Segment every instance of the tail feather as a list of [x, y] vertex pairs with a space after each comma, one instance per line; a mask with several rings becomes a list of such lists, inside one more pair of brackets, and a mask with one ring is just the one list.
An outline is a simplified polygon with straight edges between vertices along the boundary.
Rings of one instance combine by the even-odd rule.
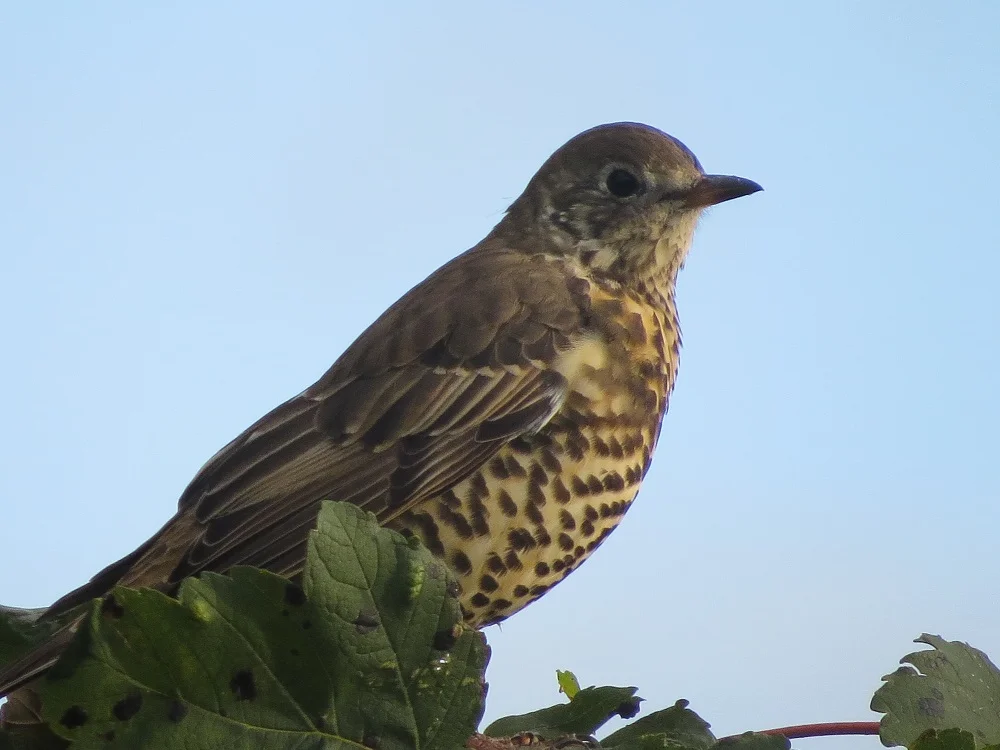
[[0, 668], [0, 697], [4, 697], [41, 676], [55, 663], [72, 640], [80, 620], [78, 619], [55, 632], [49, 639], [21, 658]]

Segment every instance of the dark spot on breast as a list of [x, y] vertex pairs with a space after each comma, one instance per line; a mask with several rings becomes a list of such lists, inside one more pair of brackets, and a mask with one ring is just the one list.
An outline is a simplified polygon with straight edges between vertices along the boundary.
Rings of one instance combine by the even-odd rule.
[[478, 608], [484, 607], [488, 605], [490, 601], [489, 597], [482, 593], [478, 592], [471, 597], [470, 601], [472, 605]]
[[590, 490], [586, 482], [578, 476], [574, 476], [571, 481], [573, 495], [582, 496], [586, 496], [590, 494]]
[[548, 547], [551, 543], [551, 537], [544, 525], [539, 525], [535, 527], [534, 537], [537, 544], [541, 547]]
[[568, 434], [566, 440], [566, 451], [573, 460], [579, 462], [583, 460], [585, 455], [585, 451], [589, 449], [589, 442], [579, 431], [575, 431]]
[[138, 713], [142, 706], [143, 700], [142, 696], [139, 692], [134, 692], [112, 705], [112, 713], [115, 718], [121, 721], [125, 721], [130, 719]]
[[529, 591], [527, 587], [520, 584], [515, 586], [513, 590], [513, 594], [515, 598], [522, 598], [528, 595]]
[[610, 448], [606, 442], [602, 439], [600, 437], [594, 436], [591, 441], [592, 449], [601, 457], [609, 457], [611, 452]]
[[535, 524], [542, 524], [544, 519], [543, 515], [537, 503], [533, 502], [531, 498], [531, 492], [529, 487], [529, 496], [528, 500], [525, 504], [525, 513], [530, 521]]
[[517, 459], [515, 456], [509, 456], [506, 460], [506, 467], [511, 477], [522, 478], [527, 476], [527, 472]]
[[458, 536], [464, 539], [471, 539], [474, 535], [473, 527], [461, 512], [455, 510], [443, 501], [438, 503], [438, 515], [441, 522], [454, 530]]
[[363, 635], [370, 633], [378, 629], [379, 624], [379, 620], [376, 612], [370, 611], [361, 611], [353, 623], [358, 634]]
[[471, 481], [471, 489], [479, 499], [485, 498], [489, 496], [489, 490], [484, 476], [482, 472], [477, 472], [473, 477]]
[[565, 563], [560, 559], [558, 559], [554, 561], [553, 560], [552, 569], [555, 573], [559, 573], [565, 568]]
[[548, 484], [549, 480], [548, 474], [546, 472], [538, 462], [533, 462], [529, 473], [530, 481], [534, 484], [540, 486], [544, 486]]
[[452, 489], [448, 489], [440, 494], [440, 500], [447, 505], [448, 508], [452, 510], [457, 510], [461, 509], [462, 505], [461, 501]]
[[610, 456], [617, 459], [620, 459], [624, 457], [624, 452], [621, 444], [616, 437], [612, 436], [608, 439], [607, 443], [609, 450]]
[[595, 530], [593, 523], [589, 520], [584, 520], [580, 528], [583, 535], [588, 537], [594, 534]]
[[504, 562], [495, 552], [491, 552], [486, 560], [486, 567], [495, 574], [502, 574], [508, 571], [504, 563]]
[[86, 711], [81, 707], [77, 705], [73, 705], [64, 712], [60, 719], [60, 724], [69, 729], [75, 729], [87, 723], [89, 717]]
[[626, 468], [624, 475], [626, 486], [629, 486], [638, 482], [641, 476], [640, 471], [636, 468], [630, 466]]
[[167, 717], [170, 722], [178, 723], [184, 719], [188, 713], [189, 710], [186, 704], [179, 700], [172, 700], [168, 707]]
[[498, 493], [497, 501], [501, 511], [504, 515], [511, 518], [517, 516], [517, 507], [510, 495], [506, 490], [500, 489]]
[[502, 480], [510, 478], [510, 474], [502, 458], [498, 456], [489, 461], [488, 469], [494, 478]]
[[601, 518], [607, 518], [611, 516], [611, 505], [605, 502], [600, 504], [599, 509], [599, 514]]
[[480, 589], [485, 592], [490, 593], [497, 590], [499, 586], [495, 578], [487, 574], [481, 576], [479, 583]]
[[549, 575], [550, 569], [548, 564], [544, 562], [538, 562], [535, 567], [535, 574], [540, 577], [543, 577]]
[[587, 505], [584, 509], [584, 513], [585, 519], [592, 522], [597, 520], [599, 517], [598, 511], [591, 505]]
[[451, 561], [452, 562], [452, 566], [458, 573], [467, 574], [471, 572], [472, 567], [471, 562], [467, 555], [460, 550], [453, 553]]
[[625, 486], [625, 483], [622, 477], [617, 473], [610, 473], [604, 477], [603, 484], [605, 489], [610, 492], [617, 492], [623, 490]]
[[582, 546], [576, 546], [574, 550], [574, 557], [579, 558], [583, 557], [586, 552], [585, 548]]
[[547, 592], [550, 586], [545, 584], [536, 584], [530, 588], [530, 592], [532, 596], [538, 597]]
[[439, 651], [447, 651], [453, 648], [457, 640], [456, 631], [452, 628], [436, 631], [433, 641], [433, 648]]
[[576, 528], [576, 522], [572, 514], [566, 509], [562, 509], [560, 512], [560, 521], [561, 525], [564, 530], [571, 531]]
[[102, 615], [110, 619], [120, 619], [125, 613], [124, 609], [114, 596], [113, 594], [109, 594], [103, 601], [101, 608]]
[[512, 601], [505, 599], [501, 598], [493, 601], [491, 609], [495, 611], [501, 611], [506, 610], [512, 607]]
[[518, 527], [508, 531], [508, 542], [513, 550], [524, 551], [532, 549], [536, 546], [536, 542], [532, 534], [526, 529], [522, 527]]
[[591, 493], [596, 494], [602, 493], [604, 488], [602, 483], [595, 475], [590, 475], [587, 480], [588, 487]]
[[523, 565], [515, 550], [511, 549], [506, 552], [504, 558], [504, 562], [508, 570], [517, 571], [522, 569]]
[[229, 687], [237, 701], [253, 701], [257, 696], [257, 691], [252, 671], [248, 669], [236, 672], [229, 683]]
[[539, 456], [543, 466], [550, 474], [557, 474], [561, 472], [562, 468], [561, 463], [551, 448], [546, 448], [540, 451]]
[[552, 484], [552, 488], [556, 502], [563, 504], [568, 503], [571, 499], [571, 494], [559, 477], [554, 477]]
[[301, 606], [305, 604], [306, 600], [306, 596], [304, 591], [301, 586], [293, 583], [289, 583], [285, 586], [283, 598], [285, 603], [291, 606]]
[[573, 539], [569, 535], [565, 533], [561, 533], [558, 538], [558, 543], [560, 548], [564, 551], [568, 551], [573, 549], [574, 543]]
[[482, 500], [479, 496], [470, 498], [471, 524], [473, 530], [477, 536], [484, 536], [489, 535], [490, 531], [487, 519], [489, 512]]

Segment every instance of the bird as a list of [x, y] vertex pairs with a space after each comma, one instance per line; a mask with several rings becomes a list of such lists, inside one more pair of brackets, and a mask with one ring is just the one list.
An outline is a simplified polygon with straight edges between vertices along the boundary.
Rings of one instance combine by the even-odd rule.
[[[677, 374], [681, 339], [674, 289], [704, 208], [763, 190], [758, 183], [738, 176], [706, 174], [697, 158], [680, 140], [644, 123], [622, 122], [596, 126], [573, 137], [548, 158], [486, 238], [418, 283], [369, 326], [313, 385], [268, 413], [213, 456], [181, 494], [176, 513], [147, 542], [50, 606], [43, 617], [63, 617], [120, 585], [174, 592], [185, 577], [246, 564], [294, 578], [302, 573], [308, 536], [324, 499], [352, 502], [373, 514], [381, 525], [418, 539], [457, 575], [464, 621], [476, 629], [500, 622], [535, 601], [577, 568], [613, 531], [631, 505], [650, 466]], [[27, 656], [0, 668], [0, 697], [36, 679], [55, 662], [73, 635], [67, 627]]]

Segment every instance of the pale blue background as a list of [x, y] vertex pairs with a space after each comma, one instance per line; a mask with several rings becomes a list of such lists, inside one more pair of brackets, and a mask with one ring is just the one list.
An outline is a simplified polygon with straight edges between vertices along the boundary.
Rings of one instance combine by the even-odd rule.
[[[1000, 657], [997, 593], [1000, 192], [1000, 3], [983, 2], [505, 3], [336, 8], [335, 3], [195, 3], [6, 4], [0, 14], [0, 390], [3, 394], [0, 602], [42, 606], [137, 545], [170, 515], [177, 497], [204, 459], [264, 412], [312, 382], [381, 310], [445, 260], [481, 239], [549, 153], [580, 129], [627, 118], [657, 125], [686, 141], [710, 171], [737, 173], [762, 182], [767, 192], [719, 207], [705, 217], [679, 288], [686, 351], [659, 452], [639, 502], [594, 560], [538, 604], [488, 635], [494, 650], [488, 717], [556, 702], [555, 668], [573, 668], [584, 683], [635, 684], [653, 709], [686, 696], [720, 734], [803, 722], [871, 719], [869, 696], [922, 630], [966, 640]], [[870, 739], [797, 742], [814, 747], [875, 748]]]

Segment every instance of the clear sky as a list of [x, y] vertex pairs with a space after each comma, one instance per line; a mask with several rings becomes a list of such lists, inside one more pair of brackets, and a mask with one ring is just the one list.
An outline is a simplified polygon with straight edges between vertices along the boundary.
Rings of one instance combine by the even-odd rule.
[[[488, 718], [557, 701], [555, 669], [574, 669], [584, 684], [634, 684], [654, 709], [686, 696], [719, 734], [821, 720], [867, 720], [870, 695], [922, 630], [969, 642], [1000, 658], [996, 547], [1000, 494], [1000, 291], [1000, 96], [1000, 4], [908, 2], [602, 3], [438, 4], [298, 2], [6, 4], [0, 12], [0, 382], [4, 428], [0, 436], [0, 602], [43, 606], [143, 541], [168, 518], [181, 491], [205, 459], [259, 416], [312, 382], [369, 322], [411, 285], [485, 235], [548, 154], [577, 132], [601, 122], [638, 119], [687, 142], [709, 171], [739, 174], [761, 182], [766, 192], [714, 208], [703, 221], [678, 290], [685, 340], [680, 376], [649, 479], [621, 528], [582, 569], [524, 613], [487, 633], [494, 650]], [[875, 748], [870, 739], [813, 741], [811, 747]]]

